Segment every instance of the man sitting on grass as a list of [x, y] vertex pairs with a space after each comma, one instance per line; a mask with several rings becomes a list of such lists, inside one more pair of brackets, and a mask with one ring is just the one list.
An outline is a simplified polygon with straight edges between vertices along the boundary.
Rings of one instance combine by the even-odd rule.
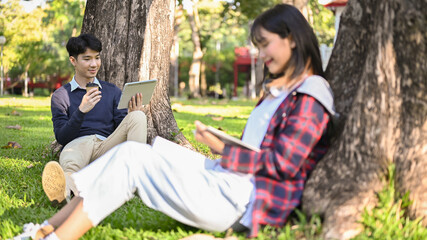
[[78, 195], [73, 181], [70, 177], [71, 174], [80, 170], [112, 148], [122, 142], [129, 140], [145, 143], [147, 134], [146, 116], [142, 110], [142, 94], [137, 94], [129, 103], [128, 109], [117, 109], [121, 94], [121, 90], [115, 85], [95, 78], [101, 65], [100, 53], [102, 49], [102, 43], [94, 36], [90, 34], [81, 34], [80, 36], [70, 38], [66, 46], [69, 55], [69, 59], [75, 70], [75, 74], [71, 82], [56, 90], [52, 96], [51, 103], [51, 108], [54, 131], [57, 142], [64, 146], [58, 162], [51, 162], [46, 165], [42, 177], [43, 188], [50, 201], [54, 204], [62, 203], [66, 199], [70, 199], [72, 193]]

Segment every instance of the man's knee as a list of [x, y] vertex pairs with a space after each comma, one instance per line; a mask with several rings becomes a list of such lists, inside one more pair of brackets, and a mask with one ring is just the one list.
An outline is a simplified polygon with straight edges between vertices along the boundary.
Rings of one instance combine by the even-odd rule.
[[133, 111], [127, 114], [129, 115], [127, 115], [130, 119], [132, 121], [140, 122], [145, 123], [147, 122], [147, 118], [145, 113], [142, 111]]
[[144, 112], [140, 111], [134, 111], [129, 113], [124, 121], [126, 122], [127, 130], [126, 129], [127, 135], [127, 140], [140, 142], [142, 143], [146, 143], [147, 141], [147, 118]]
[[78, 156], [82, 154], [75, 153], [74, 155], [68, 154], [61, 154], [61, 155], [58, 162], [64, 171], [64, 172], [68, 172], [72, 173], [76, 172], [80, 170], [89, 164], [89, 159], [84, 158], [80, 156]]
[[61, 153], [59, 158], [59, 162], [61, 166], [65, 172], [74, 172], [78, 171], [88, 165], [93, 151], [93, 141], [94, 136], [87, 136], [87, 137], [76, 139], [71, 142], [65, 146]]

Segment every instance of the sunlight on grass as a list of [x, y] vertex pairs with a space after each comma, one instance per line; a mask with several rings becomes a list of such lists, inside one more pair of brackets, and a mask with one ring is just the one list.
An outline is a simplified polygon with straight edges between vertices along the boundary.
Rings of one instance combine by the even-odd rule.
[[250, 113], [254, 106], [243, 106], [245, 107], [237, 106], [226, 106], [222, 105], [218, 106], [208, 105], [185, 105], [174, 103], [176, 104], [172, 104], [172, 110], [174, 111], [181, 112], [190, 113], [203, 116], [208, 115], [215, 115], [225, 117], [248, 118]]
[[35, 97], [29, 98], [18, 96], [9, 97], [5, 96], [0, 98], [0, 107], [6, 106], [11, 107], [15, 107], [28, 106], [33, 108], [48, 107], [50, 108], [50, 97]]

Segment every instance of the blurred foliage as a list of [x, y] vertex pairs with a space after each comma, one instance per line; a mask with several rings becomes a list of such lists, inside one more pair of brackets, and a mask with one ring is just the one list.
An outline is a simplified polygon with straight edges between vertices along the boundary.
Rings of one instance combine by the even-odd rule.
[[[235, 59], [234, 48], [248, 46], [249, 25], [252, 20], [263, 11], [283, 1], [277, 0], [245, 0], [223, 1], [201, 0], [197, 3], [201, 25], [200, 34], [202, 47], [205, 54], [203, 60], [206, 64], [206, 76], [208, 87], [215, 84], [215, 77], [217, 69], [217, 61], [219, 61], [219, 80], [221, 87], [230, 89], [233, 84], [234, 73], [233, 72], [233, 64]], [[332, 46], [335, 33], [334, 24], [335, 18], [333, 12], [319, 4], [317, 0], [310, 0], [308, 5], [310, 12], [309, 21], [320, 43]], [[180, 48], [179, 61], [179, 82], [184, 82], [188, 85], [188, 72], [191, 64], [192, 58], [193, 45], [191, 41], [191, 30], [187, 19], [184, 19], [180, 27], [179, 34], [179, 44]], [[241, 72], [239, 75], [239, 86], [243, 86], [249, 75]], [[217, 42], [220, 42], [220, 51], [217, 51]], [[184, 10], [186, 1], [184, 1]]]
[[309, 21], [317, 37], [320, 44], [325, 44], [328, 46], [333, 46], [335, 34], [336, 34], [335, 27], [335, 17], [333, 12], [318, 3], [318, 0], [310, 0], [308, 5], [309, 5], [311, 13]]
[[38, 7], [30, 12], [25, 11], [18, 1], [8, 1], [0, 4], [0, 35], [4, 35], [7, 41], [4, 47], [4, 68], [9, 77], [13, 79], [17, 78], [20, 79], [24, 78], [27, 72], [29, 78], [33, 79], [35, 82], [44, 80], [50, 76], [71, 74], [74, 71], [68, 61], [68, 55], [65, 48], [65, 44], [69, 37], [74, 36], [80, 33], [85, 5], [85, 0], [57, 0], [53, 1], [48, 1], [45, 8]]
[[[12, 79], [23, 79], [26, 73], [34, 82], [43, 81], [51, 77], [60, 76], [66, 76], [73, 73], [72, 67], [69, 63], [68, 56], [65, 46], [68, 39], [79, 34], [81, 30], [86, 0], [57, 0], [48, 1], [45, 8], [37, 8], [30, 12], [26, 12], [17, 1], [9, 1], [0, 3], [0, 35], [4, 35], [7, 41], [4, 47], [4, 55], [3, 62], [5, 74]], [[198, 0], [198, 7], [201, 26], [200, 33], [202, 47], [205, 54], [203, 60], [206, 64], [206, 76], [208, 87], [213, 86], [218, 75], [221, 88], [231, 89], [233, 83], [233, 64], [235, 59], [234, 48], [248, 45], [249, 22], [263, 11], [282, 1], [276, 0], [230, 0], [226, 1]], [[335, 33], [333, 13], [319, 4], [317, 0], [310, 0], [309, 5], [312, 14], [309, 20], [320, 42], [332, 46]], [[180, 48], [179, 61], [180, 65], [179, 74], [179, 82], [188, 83], [188, 72], [191, 62], [193, 47], [191, 40], [191, 30], [185, 14], [178, 34]], [[249, 75], [241, 73], [239, 77], [239, 85], [243, 85]], [[177, 1], [177, 3], [185, 5], [185, 1]]]
[[234, 0], [233, 2], [234, 8], [238, 9], [249, 19], [254, 19], [260, 14], [264, 11], [272, 7], [277, 4], [283, 2], [280, 0]]
[[[204, 55], [203, 60], [206, 64], [206, 77], [208, 86], [215, 84], [215, 75], [217, 70], [217, 62], [219, 62], [219, 81], [222, 87], [232, 84], [233, 78], [233, 63], [235, 59], [234, 48], [238, 46], [246, 46], [248, 41], [248, 31], [247, 18], [238, 11], [235, 10], [233, 5], [224, 1], [200, 0], [197, 5], [201, 24], [200, 29], [200, 36], [202, 48]], [[184, 20], [181, 25], [178, 33], [180, 50], [179, 59], [180, 66], [179, 73], [179, 81], [188, 84], [188, 73], [192, 59], [193, 45], [191, 41], [191, 31], [188, 20], [186, 18], [186, 14], [184, 14]], [[217, 51], [217, 44], [219, 44], [219, 48]]]
[[[318, 0], [308, 0], [309, 13], [309, 22], [313, 28], [316, 35], [318, 37], [319, 43], [323, 43], [330, 46], [333, 44], [333, 40], [335, 35], [335, 30], [334, 26], [335, 18], [333, 12], [320, 4]], [[264, 11], [272, 7], [277, 4], [282, 3], [282, 0], [235, 0], [232, 2], [233, 8], [238, 10], [249, 19], [253, 19]]]

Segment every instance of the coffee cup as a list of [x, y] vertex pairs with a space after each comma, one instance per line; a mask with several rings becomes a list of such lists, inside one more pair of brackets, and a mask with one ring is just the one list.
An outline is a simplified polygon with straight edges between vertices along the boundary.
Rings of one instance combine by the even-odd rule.
[[92, 89], [94, 88], [98, 89], [98, 85], [92, 82], [90, 82], [86, 84], [86, 92], [88, 92]]

